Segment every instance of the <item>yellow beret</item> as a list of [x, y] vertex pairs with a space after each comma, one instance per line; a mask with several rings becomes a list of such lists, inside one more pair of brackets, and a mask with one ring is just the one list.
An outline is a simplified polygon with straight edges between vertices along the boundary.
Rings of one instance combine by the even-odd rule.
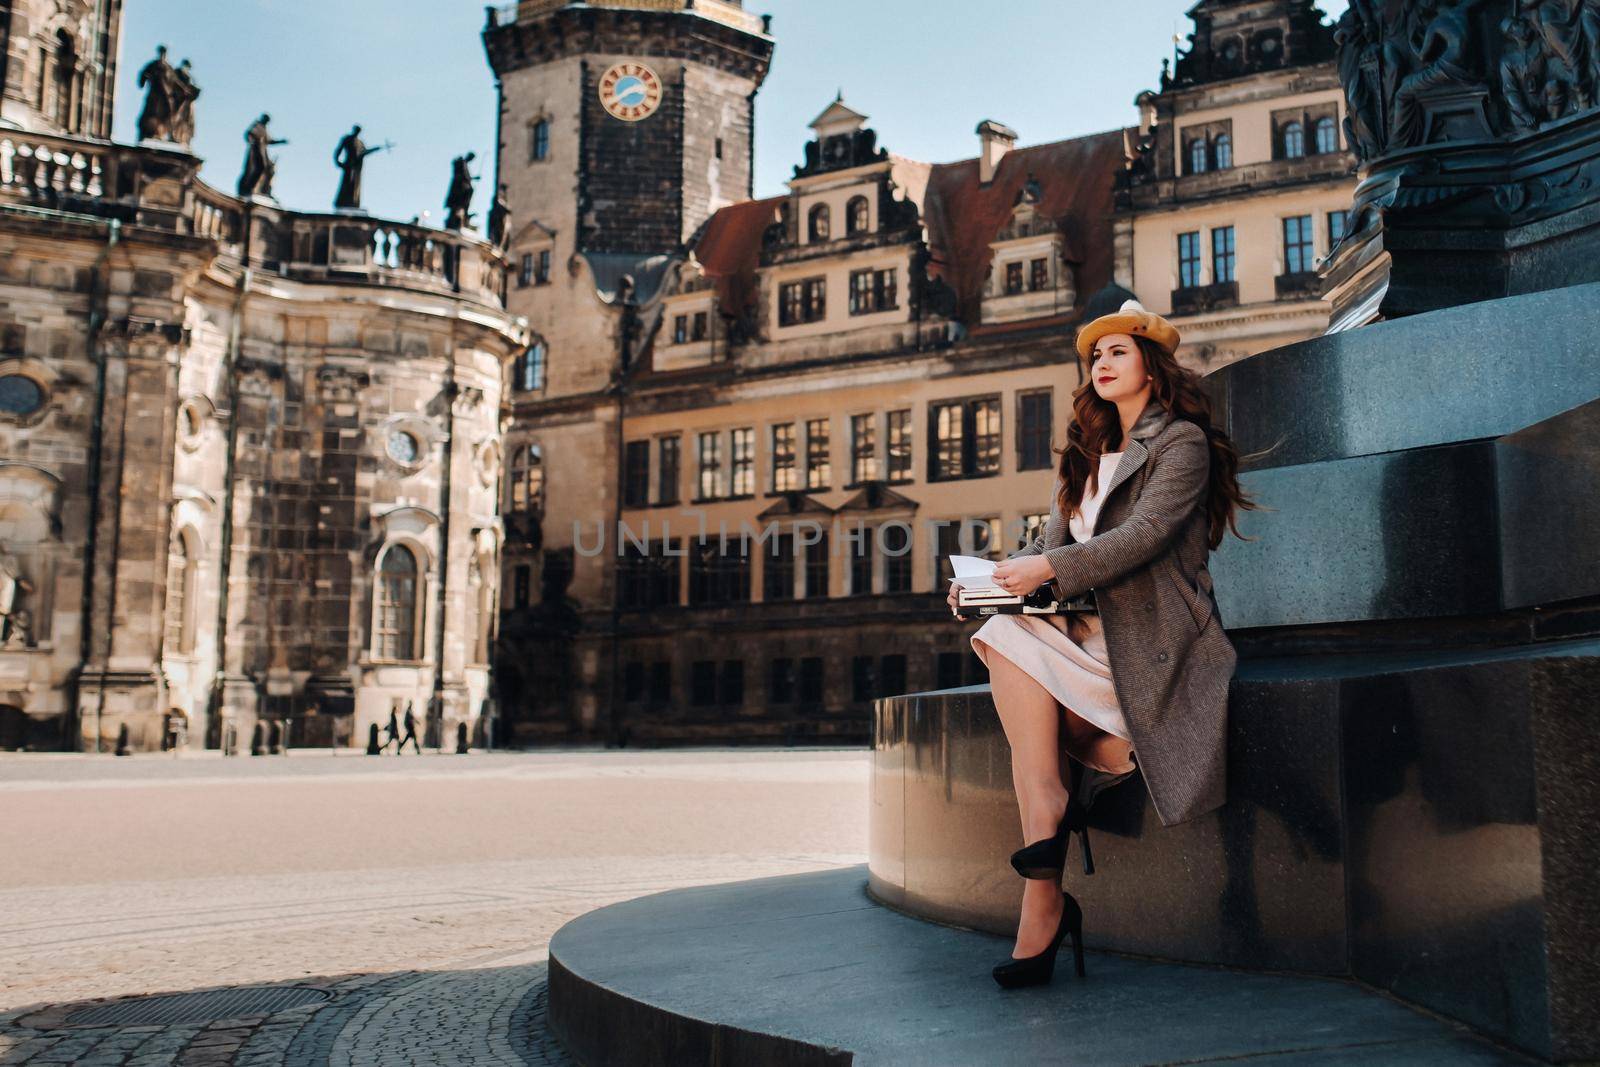
[[1118, 312], [1101, 316], [1085, 325], [1078, 332], [1076, 346], [1080, 356], [1086, 360], [1090, 358], [1096, 341], [1106, 335], [1120, 333], [1145, 336], [1169, 353], [1174, 352], [1179, 343], [1179, 332], [1166, 318], [1148, 311], [1136, 300], [1131, 299], [1124, 302]]

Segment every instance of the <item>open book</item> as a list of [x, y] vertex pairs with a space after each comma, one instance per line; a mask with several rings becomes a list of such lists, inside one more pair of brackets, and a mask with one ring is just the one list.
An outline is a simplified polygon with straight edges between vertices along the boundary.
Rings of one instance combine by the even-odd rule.
[[953, 613], [958, 616], [1003, 614], [1042, 614], [1096, 611], [1097, 605], [1090, 591], [1064, 602], [1056, 600], [1053, 582], [1045, 582], [1026, 597], [1010, 593], [993, 584], [993, 574], [997, 561], [967, 555], [949, 555], [954, 576], [949, 580], [957, 589], [957, 605]]
[[997, 561], [966, 555], [949, 555], [954, 574], [949, 582], [962, 590], [960, 597], [961, 603], [1021, 603], [1022, 597], [1007, 592], [994, 584], [993, 574]]

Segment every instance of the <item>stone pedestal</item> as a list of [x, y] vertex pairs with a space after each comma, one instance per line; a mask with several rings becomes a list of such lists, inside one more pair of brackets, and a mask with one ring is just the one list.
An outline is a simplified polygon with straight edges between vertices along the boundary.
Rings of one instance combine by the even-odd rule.
[[[1428, 312], [1275, 350], [1226, 367], [1206, 379], [1228, 431], [1243, 454], [1274, 448], [1241, 470], [1244, 489], [1271, 510], [1240, 513], [1242, 541], [1229, 535], [1211, 560], [1220, 617], [1241, 655], [1230, 697], [1228, 804], [1193, 822], [1161, 828], [1138, 775], [1101, 798], [1090, 818], [1097, 873], [1085, 878], [1074, 840], [1066, 884], [1083, 901], [1090, 945], [1171, 958], [1354, 976], [1557, 1062], [1600, 1057], [1600, 907], [1594, 894], [1599, 822], [1600, 537], [1600, 370], [1591, 339], [1600, 333], [1600, 283]], [[876, 710], [870, 849], [872, 893], [884, 902], [927, 917], [1002, 932], [1013, 930], [1020, 893], [1006, 856], [1022, 843], [1005, 740], [985, 686], [881, 699]]]

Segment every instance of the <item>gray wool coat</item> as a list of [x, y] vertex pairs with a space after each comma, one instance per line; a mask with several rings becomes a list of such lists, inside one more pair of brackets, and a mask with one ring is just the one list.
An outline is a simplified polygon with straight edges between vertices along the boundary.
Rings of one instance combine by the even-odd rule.
[[1068, 597], [1091, 591], [1100, 615], [1113, 683], [1151, 800], [1164, 827], [1190, 820], [1221, 806], [1226, 798], [1226, 728], [1229, 685], [1238, 657], [1216, 610], [1208, 568], [1208, 518], [1205, 508], [1211, 454], [1204, 429], [1190, 420], [1175, 417], [1153, 398], [1128, 433], [1089, 540], [1077, 543], [1055, 502], [1042, 535], [1009, 558], [1042, 553], [1053, 567], [1058, 596]]

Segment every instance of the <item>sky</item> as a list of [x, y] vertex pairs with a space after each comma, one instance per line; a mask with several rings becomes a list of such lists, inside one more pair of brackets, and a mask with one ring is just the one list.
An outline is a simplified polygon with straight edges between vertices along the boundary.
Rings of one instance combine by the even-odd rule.
[[[364, 172], [364, 206], [377, 216], [439, 223], [453, 155], [476, 150], [481, 176], [475, 211], [486, 212], [495, 136], [495, 85], [482, 48], [484, 4], [478, 0], [221, 0], [197, 17], [197, 0], [126, 0], [114, 136], [132, 142], [142, 98], [135, 77], [160, 42], [173, 62], [189, 57], [202, 94], [196, 104], [195, 152], [206, 160], [204, 180], [231, 193], [242, 162], [244, 129], [263, 111], [271, 114], [279, 164], [273, 192], [288, 207], [310, 210], [329, 208], [339, 180], [331, 156], [340, 137], [356, 122], [369, 146], [390, 142], [393, 148], [370, 158]], [[1024, 146], [1137, 123], [1134, 96], [1158, 83], [1161, 58], [1173, 55], [1173, 33], [1187, 40], [1187, 0], [747, 0], [747, 10], [773, 15], [773, 66], [756, 100], [756, 197], [780, 194], [810, 135], [807, 125], [838, 93], [878, 131], [878, 144], [896, 153], [934, 163], [976, 155], [975, 125], [987, 117], [1014, 128]], [[1319, 0], [1331, 18], [1343, 11], [1344, 0]]]

